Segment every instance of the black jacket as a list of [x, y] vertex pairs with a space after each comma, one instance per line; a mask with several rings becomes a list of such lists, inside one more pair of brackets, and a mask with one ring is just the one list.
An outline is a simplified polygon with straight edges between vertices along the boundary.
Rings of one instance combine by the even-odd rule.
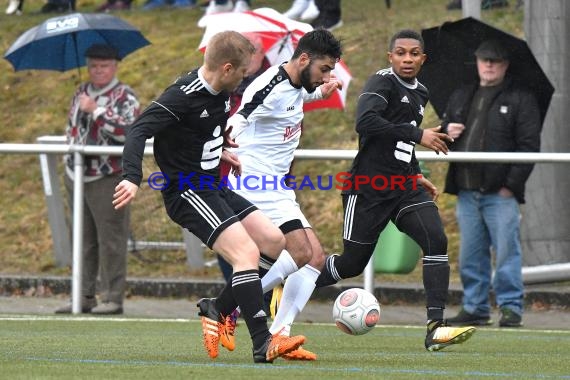
[[[516, 85], [506, 77], [503, 88], [499, 91], [491, 103], [488, 114], [483, 147], [483, 151], [490, 152], [538, 152], [540, 148], [540, 133], [542, 126], [538, 105], [532, 93]], [[495, 163], [482, 164], [483, 168], [483, 184], [480, 190], [484, 193], [492, 193], [498, 191], [502, 186], [511, 190], [519, 203], [524, 203], [525, 183], [530, 175], [534, 165], [530, 164], [509, 163], [505, 164]], [[442, 130], [447, 133], [447, 127], [450, 122], [456, 122], [465, 124], [473, 95], [478, 88], [474, 84], [455, 91], [452, 95], [446, 109], [442, 123]], [[455, 182], [456, 163], [451, 163], [446, 178], [445, 193], [457, 194], [460, 190]], [[465, 130], [455, 143], [450, 144], [450, 149], [453, 150], [455, 144], [465, 135]]]

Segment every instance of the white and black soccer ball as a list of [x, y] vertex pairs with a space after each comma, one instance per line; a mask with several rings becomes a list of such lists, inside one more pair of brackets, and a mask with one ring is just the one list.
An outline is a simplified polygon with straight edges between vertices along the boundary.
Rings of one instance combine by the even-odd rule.
[[351, 335], [362, 335], [367, 333], [373, 329], [380, 319], [380, 305], [374, 295], [364, 289], [358, 288], [352, 288], [344, 291], [336, 298], [333, 308], [333, 319], [340, 330]]

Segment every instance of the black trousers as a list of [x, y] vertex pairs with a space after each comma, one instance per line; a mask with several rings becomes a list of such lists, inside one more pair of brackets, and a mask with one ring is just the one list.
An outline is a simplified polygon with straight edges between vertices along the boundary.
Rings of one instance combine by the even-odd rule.
[[341, 15], [341, 3], [340, 5], [341, 0], [315, 0], [315, 3], [320, 12], [319, 17], [334, 19], [340, 19]]

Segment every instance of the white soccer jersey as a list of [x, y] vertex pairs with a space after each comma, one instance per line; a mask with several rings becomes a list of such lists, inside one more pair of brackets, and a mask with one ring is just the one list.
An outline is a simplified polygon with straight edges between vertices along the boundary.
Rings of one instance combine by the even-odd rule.
[[233, 126], [232, 135], [239, 146], [235, 150], [242, 164], [242, 175], [259, 175], [283, 177], [288, 173], [301, 135], [301, 123], [303, 119], [303, 101], [311, 101], [323, 98], [319, 88], [312, 93], [308, 93], [304, 88], [292, 84], [288, 75], [282, 66], [273, 66], [258, 77], [248, 86], [243, 95], [239, 110], [228, 120], [228, 126]]

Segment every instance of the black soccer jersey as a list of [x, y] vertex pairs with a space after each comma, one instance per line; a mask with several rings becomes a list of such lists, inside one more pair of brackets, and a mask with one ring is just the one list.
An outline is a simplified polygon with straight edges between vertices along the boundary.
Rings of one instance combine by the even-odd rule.
[[[352, 179], [357, 175], [372, 179], [376, 176], [375, 187], [364, 185], [357, 189], [353, 186], [344, 193], [359, 193], [364, 192], [379, 198], [392, 198], [401, 194], [399, 183], [401, 176], [407, 177], [421, 172], [416, 159], [414, 151], [415, 144], [421, 142], [422, 132], [419, 127], [423, 119], [424, 110], [428, 100], [428, 89], [416, 80], [413, 84], [407, 83], [400, 78], [390, 69], [382, 69], [369, 78], [358, 100], [356, 123], [356, 130], [359, 135], [359, 150], [351, 169]], [[409, 179], [405, 183], [406, 190], [413, 186]]]
[[165, 191], [182, 191], [193, 186], [197, 188], [203, 187], [204, 182], [209, 183], [212, 178], [217, 182], [219, 178], [219, 165], [223, 143], [223, 135], [230, 110], [229, 93], [214, 91], [204, 79], [197, 69], [176, 80], [164, 93], [148, 107], [131, 127], [123, 150], [123, 177], [139, 186], [142, 179], [141, 159], [146, 139], [154, 136], [154, 157], [163, 174], [168, 178], [169, 184]]

